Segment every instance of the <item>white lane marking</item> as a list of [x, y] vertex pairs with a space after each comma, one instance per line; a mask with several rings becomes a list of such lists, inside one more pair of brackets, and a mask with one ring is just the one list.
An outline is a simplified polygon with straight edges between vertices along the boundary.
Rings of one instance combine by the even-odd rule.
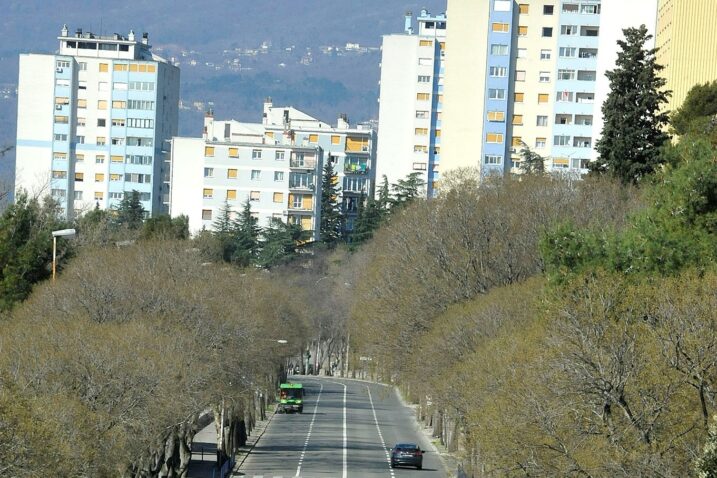
[[347, 478], [348, 474], [347, 467], [347, 450], [348, 452], [347, 443], [347, 405], [346, 407], [347, 399], [347, 387], [345, 384], [338, 382], [329, 382], [339, 385], [343, 386], [344, 390], [343, 397], [343, 469], [342, 478]]
[[391, 477], [395, 477], [395, 473], [393, 468], [391, 468], [391, 462], [390, 453], [387, 447], [378, 422], [377, 416], [369, 386], [367, 384], [366, 387], [368, 394], [373, 415], [379, 438], [384, 451], [389, 468]]
[[317, 397], [310, 424], [307, 436], [304, 445], [300, 458], [295, 477], [299, 477], [300, 475], [301, 469], [313, 428], [316, 417], [316, 413], [318, 408], [321, 395], [323, 388], [323, 384], [320, 384], [320, 389], [319, 393]]

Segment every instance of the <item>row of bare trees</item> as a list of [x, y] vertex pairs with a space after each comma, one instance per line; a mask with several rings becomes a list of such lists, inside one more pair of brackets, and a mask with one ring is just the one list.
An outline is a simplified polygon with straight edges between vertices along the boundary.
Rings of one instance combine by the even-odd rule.
[[[52, 476], [133, 477], [186, 477], [192, 438], [201, 426], [203, 413], [212, 409], [223, 440], [219, 447], [221, 453], [230, 454], [239, 444], [253, 422], [257, 396], [272, 396], [287, 356], [300, 353], [308, 333], [308, 314], [301, 304], [298, 291], [275, 275], [223, 265], [207, 264], [189, 241], [143, 242], [136, 246], [83, 249], [61, 274], [56, 283], [41, 283], [29, 299], [0, 320], [0, 475], [18, 477], [44, 476], [52, 469]], [[284, 337], [289, 345], [275, 342]]]

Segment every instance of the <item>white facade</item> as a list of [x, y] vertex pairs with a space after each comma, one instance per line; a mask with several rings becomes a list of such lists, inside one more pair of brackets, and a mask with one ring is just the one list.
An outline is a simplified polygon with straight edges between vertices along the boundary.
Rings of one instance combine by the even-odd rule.
[[431, 16], [424, 9], [418, 17], [418, 32], [414, 34], [410, 11], [406, 17], [405, 33], [388, 35], [383, 37], [379, 108], [379, 125], [376, 176], [380, 182], [385, 175], [392, 185], [412, 173], [419, 173], [427, 186], [427, 194], [432, 195], [434, 183], [439, 177], [443, 80], [443, 58], [445, 51], [446, 15]]
[[173, 138], [171, 149], [171, 190], [170, 213], [173, 217], [185, 214], [189, 219], [190, 232], [194, 234], [204, 229], [211, 230], [224, 207], [228, 204], [234, 217], [248, 200], [260, 227], [268, 227], [273, 219], [279, 219], [283, 222], [301, 225], [305, 231], [310, 231], [312, 240], [319, 240], [321, 172], [324, 151], [318, 146], [302, 146], [279, 144], [273, 141], [265, 141], [263, 126], [232, 121], [215, 121], [211, 115], [206, 115], [204, 138]]
[[79, 31], [72, 37], [65, 26], [60, 37], [60, 55], [21, 54], [18, 94], [16, 188], [25, 190], [33, 195], [52, 194], [68, 217], [99, 205], [102, 209], [116, 206], [127, 192], [138, 190], [144, 208], [151, 215], [167, 212], [168, 192], [162, 185], [166, 174], [164, 160], [165, 141], [176, 135], [178, 122], [179, 70], [151, 53], [146, 34], [138, 41], [132, 32], [127, 36], [100, 37]]

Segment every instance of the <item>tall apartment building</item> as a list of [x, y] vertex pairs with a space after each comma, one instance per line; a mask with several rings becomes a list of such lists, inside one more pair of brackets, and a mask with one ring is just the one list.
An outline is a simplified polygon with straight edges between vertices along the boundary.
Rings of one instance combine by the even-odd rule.
[[[521, 148], [527, 147], [546, 158], [546, 169], [580, 174], [585, 172], [589, 161], [594, 157], [594, 146], [600, 131], [596, 126], [601, 114], [601, 104], [596, 101], [598, 79], [604, 77], [605, 70], [613, 67], [621, 28], [646, 23], [651, 29], [654, 24], [654, 9], [644, 11], [645, 0], [626, 6], [616, 0], [525, 0], [521, 2], [498, 0], [475, 2], [468, 0], [449, 0], [448, 13], [451, 19], [447, 31], [447, 42], [442, 170], [464, 167], [479, 167], [482, 174], [504, 174], [518, 169]], [[610, 34], [602, 40], [601, 29], [608, 22]], [[602, 56], [612, 57], [612, 63], [599, 61]], [[606, 2], [611, 16], [606, 18], [603, 6]], [[636, 12], [634, 16], [625, 16], [628, 10]]]
[[144, 207], [151, 215], [167, 211], [168, 193], [163, 187], [165, 141], [178, 133], [179, 69], [152, 53], [147, 34], [138, 39], [132, 31], [127, 35], [100, 36], [78, 30], [71, 36], [66, 25], [61, 31], [59, 54], [20, 54], [18, 100], [16, 186], [34, 194], [52, 194], [68, 217], [93, 207], [109, 208], [118, 204], [126, 192], [137, 190]]
[[318, 146], [303, 146], [266, 141], [266, 132], [262, 124], [250, 124], [233, 121], [216, 121], [209, 112], [205, 118], [204, 134], [202, 138], [173, 138], [171, 146], [171, 191], [170, 212], [172, 216], [188, 215], [190, 231], [194, 233], [205, 228], [210, 230], [227, 203], [234, 214], [242, 209], [244, 201], [249, 200], [253, 214], [261, 227], [267, 227], [274, 217], [288, 223], [300, 225], [314, 240], [319, 239], [321, 171], [323, 163], [323, 150]]
[[274, 107], [270, 99], [264, 103], [263, 123], [244, 123], [232, 120], [224, 121], [215, 120], [212, 114], [206, 114], [203, 138], [173, 138], [171, 152], [171, 194], [170, 211], [172, 216], [184, 214], [189, 217], [191, 232], [205, 228], [210, 229], [220, 210], [227, 201], [235, 212], [248, 197], [261, 226], [266, 227], [272, 218], [278, 218], [285, 222], [301, 225], [304, 230], [312, 231], [313, 239], [318, 239], [321, 213], [320, 206], [323, 167], [326, 161], [331, 161], [337, 174], [341, 190], [340, 200], [347, 220], [347, 229], [352, 230], [361, 196], [366, 197], [374, 193], [375, 133], [371, 128], [362, 126], [352, 127], [343, 115], [335, 128], [291, 107]]
[[380, 182], [385, 174], [390, 183], [394, 183], [412, 173], [419, 173], [426, 184], [426, 193], [431, 198], [440, 175], [441, 130], [446, 27], [447, 21], [445, 14], [433, 16], [423, 9], [417, 17], [417, 31], [413, 27], [413, 16], [411, 12], [406, 13], [404, 33], [383, 36], [379, 107], [379, 125], [377, 155], [378, 160], [376, 176]]
[[672, 96], [667, 106], [668, 110], [675, 110], [681, 106], [691, 88], [697, 84], [711, 82], [717, 80], [717, 62], [713, 60], [717, 57], [717, 38], [714, 33], [714, 20], [717, 16], [717, 2], [701, 0], [660, 0], [658, 7], [656, 45], [659, 49], [657, 56], [657, 62], [665, 67], [662, 75], [667, 81], [666, 88], [672, 91]]

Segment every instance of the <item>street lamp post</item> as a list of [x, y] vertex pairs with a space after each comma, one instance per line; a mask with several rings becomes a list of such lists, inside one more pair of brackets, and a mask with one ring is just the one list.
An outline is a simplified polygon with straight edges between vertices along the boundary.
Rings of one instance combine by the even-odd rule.
[[76, 235], [76, 229], [65, 229], [61, 230], [52, 231], [53, 241], [53, 245], [52, 276], [52, 281], [55, 282], [56, 272], [56, 253], [57, 237], [72, 237]]

